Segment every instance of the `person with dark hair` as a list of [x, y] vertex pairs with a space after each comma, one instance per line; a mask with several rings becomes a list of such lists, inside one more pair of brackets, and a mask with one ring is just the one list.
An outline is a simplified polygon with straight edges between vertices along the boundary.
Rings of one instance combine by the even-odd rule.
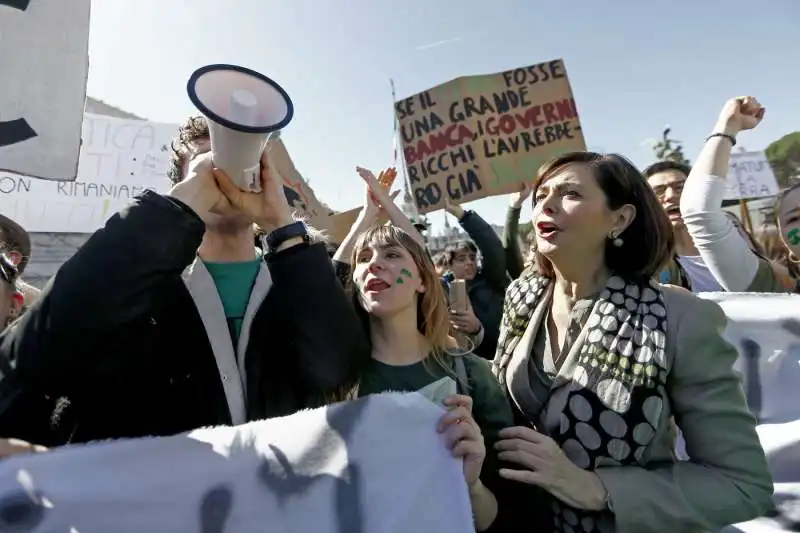
[[[494, 371], [509, 396], [521, 424], [501, 431], [499, 459], [511, 462], [514, 468], [501, 468], [500, 476], [519, 483], [521, 501], [532, 502], [537, 494], [550, 501], [541, 512], [549, 517], [548, 531], [569, 532], [579, 524], [586, 533], [606, 531], [712, 531], [759, 516], [771, 507], [772, 483], [763, 451], [733, 363], [739, 352], [722, 337], [726, 317], [717, 304], [700, 299], [684, 289], [660, 284], [653, 279], [672, 251], [675, 237], [663, 207], [638, 170], [622, 156], [579, 152], [564, 155], [542, 166], [534, 183], [533, 217], [537, 246], [536, 268], [528, 269], [508, 287]], [[691, 460], [675, 461], [675, 421], [684, 436]], [[518, 522], [538, 519], [520, 515]]]
[[[468, 313], [462, 316], [456, 314], [453, 318], [461, 331], [469, 335], [474, 335], [483, 330], [482, 342], [473, 352], [489, 361], [493, 358], [502, 314], [502, 306], [503, 296], [508, 283], [506, 260], [506, 252], [500, 239], [492, 227], [475, 212], [454, 204], [447, 202], [445, 206], [446, 211], [456, 218], [471, 240], [463, 240], [450, 245], [444, 250], [448, 258], [449, 272], [453, 279], [466, 280], [467, 291], [473, 313]], [[479, 267], [478, 251], [482, 259]]]
[[4, 253], [0, 253], [0, 330], [8, 326], [10, 322], [17, 318], [21, 312], [24, 303], [24, 299], [17, 286], [18, 276], [19, 273], [17, 267], [11, 259]]
[[[111, 217], [59, 270], [38, 301], [0, 340], [0, 435], [48, 446], [117, 438], [171, 435], [205, 426], [242, 424], [253, 420], [288, 415], [300, 409], [321, 406], [360, 370], [360, 362], [369, 359], [369, 343], [351, 304], [337, 280], [324, 245], [312, 242], [306, 225], [294, 220], [279, 177], [270, 168], [267, 154], [261, 157], [261, 193], [242, 192], [225, 173], [213, 167], [206, 124], [196, 117], [181, 128], [169, 172], [174, 186], [166, 196], [147, 191], [121, 212]], [[264, 230], [261, 252], [254, 247], [254, 224]]]
[[686, 228], [680, 213], [680, 201], [684, 183], [692, 168], [686, 164], [668, 160], [656, 162], [644, 169], [643, 174], [658, 198], [672, 225], [675, 238], [675, 249], [658, 276], [660, 282], [672, 284], [697, 292], [706, 291], [719, 291], [721, 288], [703, 262]]

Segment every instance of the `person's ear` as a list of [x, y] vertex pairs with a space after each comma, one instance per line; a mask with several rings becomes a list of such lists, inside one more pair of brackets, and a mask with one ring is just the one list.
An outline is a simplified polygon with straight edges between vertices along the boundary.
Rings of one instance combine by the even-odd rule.
[[613, 211], [613, 223], [609, 233], [618, 236], [624, 232], [630, 225], [633, 221], [636, 215], [636, 207], [630, 204], [626, 204]]

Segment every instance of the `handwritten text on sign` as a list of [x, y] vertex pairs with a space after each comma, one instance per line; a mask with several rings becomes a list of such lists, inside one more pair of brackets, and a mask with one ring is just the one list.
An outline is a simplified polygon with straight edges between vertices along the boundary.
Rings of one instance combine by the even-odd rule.
[[169, 157], [168, 144], [178, 128], [174, 125], [122, 119], [86, 114], [83, 121], [82, 138], [77, 180], [73, 182], [54, 182], [0, 173], [0, 212], [18, 222], [29, 232], [58, 232], [91, 233], [103, 225], [108, 217], [128, 204], [132, 198], [147, 189], [168, 192], [170, 184], [165, 174]]
[[742, 199], [753, 199], [773, 196], [779, 193], [779, 188], [773, 172], [764, 152], [742, 152], [731, 154], [728, 173], [725, 200]]
[[533, 179], [539, 166], [548, 159], [568, 151], [586, 150], [575, 103], [563, 61], [555, 60], [549, 62], [490, 75], [463, 77], [438, 86], [395, 103], [411, 189], [418, 208], [423, 213], [443, 208], [446, 197], [454, 204], [515, 191], [521, 182]]

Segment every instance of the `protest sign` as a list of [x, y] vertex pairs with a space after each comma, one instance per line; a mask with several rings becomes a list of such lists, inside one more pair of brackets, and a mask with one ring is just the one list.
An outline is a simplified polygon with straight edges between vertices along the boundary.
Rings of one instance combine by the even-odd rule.
[[51, 180], [70, 181], [76, 179], [88, 68], [88, 49], [90, 0], [71, 0], [67, 9], [63, 0], [0, 0], [0, 71], [2, 78], [0, 85], [0, 170]]
[[313, 532], [317, 533], [416, 532], [461, 533], [474, 530], [468, 494], [460, 460], [453, 458], [436, 426], [445, 409], [417, 393], [380, 395], [243, 426], [203, 429], [172, 437], [110, 442], [70, 447], [43, 454], [16, 457], [0, 462], [0, 531], [19, 533], [46, 533], [60, 531], [134, 533], [254, 533]]
[[744, 533], [794, 531], [800, 522], [800, 386], [800, 322], [797, 311], [800, 307], [800, 295], [752, 293], [699, 293], [700, 297], [714, 301], [725, 311], [728, 321], [723, 336], [738, 349], [740, 356], [734, 368], [741, 374], [748, 404], [759, 424], [757, 428], [775, 483], [775, 509], [765, 517], [726, 528], [725, 533], [740, 532]]
[[780, 191], [776, 178], [764, 152], [733, 152], [731, 156], [727, 178], [725, 199], [729, 200], [762, 198], [776, 195]]
[[454, 205], [493, 195], [505, 194], [517, 190], [522, 182], [531, 181], [542, 163], [561, 153], [586, 149], [576, 106], [563, 61], [552, 61], [494, 74], [459, 78], [399, 101], [395, 105], [409, 182], [420, 214], [442, 209], [447, 197]]
[[53, 182], [0, 172], [0, 212], [16, 221], [29, 232], [90, 233], [101, 227], [110, 216], [127, 205], [133, 197], [148, 189], [163, 193], [169, 191], [171, 185], [166, 176], [169, 155], [168, 145], [178, 129], [175, 125], [114, 118], [86, 113], [84, 117], [77, 181], [69, 182]]
[[327, 218], [333, 211], [322, 205], [307, 182], [298, 171], [283, 142], [279, 136], [275, 136], [269, 140], [268, 153], [270, 164], [278, 171], [284, 182], [284, 191], [290, 206], [299, 215], [304, 216], [313, 226], [316, 220]]

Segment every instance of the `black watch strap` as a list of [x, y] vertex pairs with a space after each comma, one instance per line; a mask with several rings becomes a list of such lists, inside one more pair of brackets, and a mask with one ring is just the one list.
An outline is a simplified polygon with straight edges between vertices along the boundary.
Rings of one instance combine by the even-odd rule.
[[298, 237], [302, 237], [305, 242], [309, 242], [308, 230], [306, 225], [301, 220], [294, 223], [278, 228], [265, 236], [263, 240], [266, 249], [271, 253], [273, 252], [284, 243], [289, 240]]

